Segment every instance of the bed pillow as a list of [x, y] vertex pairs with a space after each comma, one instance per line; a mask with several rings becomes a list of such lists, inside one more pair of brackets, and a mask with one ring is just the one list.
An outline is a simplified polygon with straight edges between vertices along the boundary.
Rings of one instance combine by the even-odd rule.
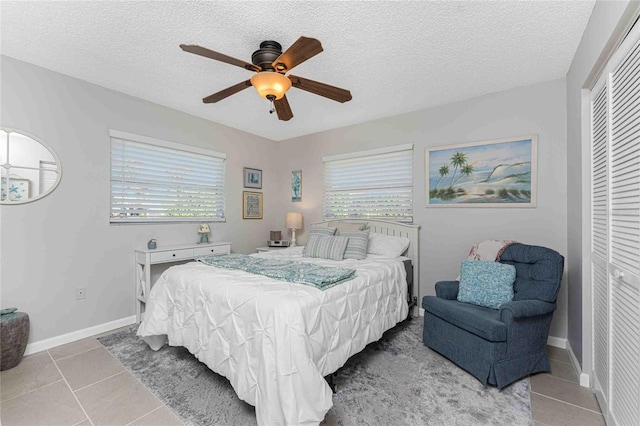
[[337, 228], [338, 233], [341, 231], [361, 231], [369, 228], [367, 223], [340, 222], [338, 221], [332, 221], [328, 223], [328, 227], [333, 227]]
[[311, 226], [309, 231], [309, 235], [317, 234], [326, 235], [330, 235], [330, 236], [334, 235], [336, 231], [336, 227], [319, 226], [313, 225], [315, 226]]
[[458, 301], [495, 309], [499, 308], [501, 304], [508, 302], [513, 300], [513, 286], [516, 276], [516, 270], [514, 266], [491, 261], [473, 261], [467, 260], [462, 262], [460, 277], [459, 290], [457, 298]]
[[318, 234], [312, 234], [304, 248], [303, 253], [303, 257], [319, 258], [342, 261], [343, 260], [348, 241], [348, 237], [338, 236], [333, 236]]
[[391, 236], [383, 234], [371, 233], [369, 239], [368, 254], [381, 255], [392, 257], [397, 257], [402, 255], [406, 251], [409, 246], [410, 242], [409, 238], [395, 236]]
[[353, 259], [360, 260], [366, 258], [369, 239], [369, 230], [363, 231], [342, 230], [338, 229], [338, 236], [343, 236], [348, 238], [348, 241], [344, 255], [344, 259]]

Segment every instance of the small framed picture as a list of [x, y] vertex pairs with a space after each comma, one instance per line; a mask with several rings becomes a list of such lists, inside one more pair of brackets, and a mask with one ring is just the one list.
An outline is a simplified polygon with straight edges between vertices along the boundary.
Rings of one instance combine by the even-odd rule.
[[263, 219], [263, 193], [257, 192], [243, 191], [243, 219]]
[[251, 188], [262, 189], [262, 170], [258, 169], [248, 168], [243, 168], [244, 176], [244, 188]]
[[301, 194], [302, 186], [302, 170], [296, 170], [292, 172], [292, 193], [291, 202], [300, 202], [302, 198], [301, 199], [302, 193]]
[[10, 177], [7, 184], [7, 177], [2, 177], [0, 182], [1, 190], [1, 200], [3, 201], [7, 200], [7, 198], [11, 201], [21, 201], [25, 200], [29, 198], [29, 191], [30, 181], [27, 179]]

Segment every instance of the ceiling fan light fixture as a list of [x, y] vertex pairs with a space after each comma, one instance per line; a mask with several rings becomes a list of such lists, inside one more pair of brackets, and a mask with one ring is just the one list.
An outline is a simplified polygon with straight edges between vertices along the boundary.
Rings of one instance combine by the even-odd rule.
[[259, 95], [265, 99], [268, 99], [268, 96], [275, 96], [275, 100], [280, 100], [291, 86], [291, 81], [284, 75], [277, 72], [269, 71], [264, 71], [254, 74], [251, 78], [251, 84], [257, 91]]

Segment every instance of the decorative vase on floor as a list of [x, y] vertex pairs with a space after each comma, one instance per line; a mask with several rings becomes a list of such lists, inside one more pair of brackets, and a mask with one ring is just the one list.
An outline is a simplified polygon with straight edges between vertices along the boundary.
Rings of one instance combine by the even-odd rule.
[[23, 312], [16, 312], [16, 308], [5, 309], [0, 317], [0, 371], [7, 370], [16, 366], [21, 362], [25, 351], [29, 336], [29, 329], [30, 323], [28, 314]]

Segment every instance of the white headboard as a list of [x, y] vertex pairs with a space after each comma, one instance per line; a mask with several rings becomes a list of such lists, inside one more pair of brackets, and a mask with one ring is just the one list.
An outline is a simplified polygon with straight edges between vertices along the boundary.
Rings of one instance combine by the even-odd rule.
[[419, 241], [419, 233], [420, 225], [412, 224], [406, 224], [398, 222], [376, 219], [333, 219], [314, 223], [311, 225], [325, 225], [331, 222], [364, 223], [368, 224], [370, 232], [394, 236], [404, 237], [410, 239], [410, 244], [405, 256], [411, 259], [413, 267], [413, 296], [417, 298], [419, 308], [420, 296], [419, 291], [420, 287], [419, 272], [419, 250], [420, 246]]

